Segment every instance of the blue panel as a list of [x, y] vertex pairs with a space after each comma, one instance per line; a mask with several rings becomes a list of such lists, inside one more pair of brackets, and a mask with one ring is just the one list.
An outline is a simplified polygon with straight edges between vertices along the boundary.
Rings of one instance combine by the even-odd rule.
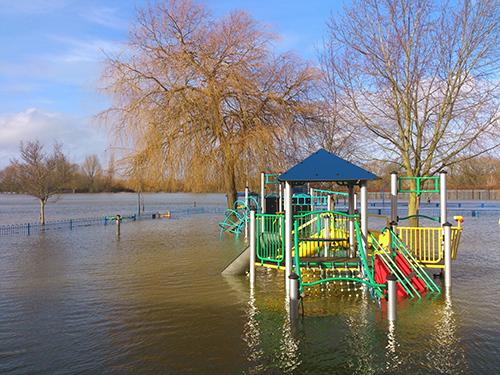
[[365, 180], [370, 180], [379, 179], [376, 175], [337, 156], [323, 149], [321, 149], [316, 152], [305, 159], [279, 176], [278, 180], [282, 181], [299, 182], [319, 182], [323, 181], [344, 182], [355, 182]]

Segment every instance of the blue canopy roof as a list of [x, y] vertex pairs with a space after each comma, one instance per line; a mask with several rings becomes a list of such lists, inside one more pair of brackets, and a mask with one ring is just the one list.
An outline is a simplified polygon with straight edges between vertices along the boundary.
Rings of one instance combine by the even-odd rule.
[[320, 149], [290, 169], [279, 176], [277, 180], [292, 182], [321, 182], [356, 183], [360, 181], [379, 179], [376, 175], [337, 156], [329, 152], [324, 149]]

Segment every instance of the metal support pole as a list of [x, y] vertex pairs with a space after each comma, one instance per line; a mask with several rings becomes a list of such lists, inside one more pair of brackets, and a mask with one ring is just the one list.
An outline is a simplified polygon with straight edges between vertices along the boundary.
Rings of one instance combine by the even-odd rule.
[[441, 171], [439, 177], [440, 202], [440, 221], [442, 225], [446, 223], [447, 221], [447, 195], [446, 178], [447, 172], [445, 171]]
[[250, 287], [253, 288], [255, 283], [255, 272], [256, 250], [256, 233], [255, 229], [256, 225], [255, 211], [251, 209], [250, 214], [250, 250], [249, 269], [250, 283]]
[[294, 272], [293, 272], [287, 277], [290, 281], [290, 289], [289, 300], [292, 301], [297, 301], [298, 303], [299, 297], [299, 279], [298, 275]]
[[391, 172], [391, 193], [390, 191], [391, 197], [390, 201], [391, 203], [391, 217], [390, 215], [391, 222], [397, 222], [398, 214], [397, 209], [398, 211], [398, 177], [397, 172], [392, 171], [394, 172]]
[[314, 192], [313, 188], [309, 188], [310, 202], [310, 207], [311, 211], [314, 211], [314, 206], [313, 202]]
[[445, 286], [448, 290], [451, 286], [451, 267], [452, 269], [451, 262], [452, 257], [451, 254], [451, 224], [447, 222], [443, 224], [444, 246], [444, 262], [445, 270], [444, 268], [445, 274]]
[[361, 181], [360, 186], [360, 209], [361, 231], [362, 235], [361, 238], [363, 243], [364, 255], [365, 259], [367, 259], [367, 253], [368, 245], [367, 241], [368, 235], [368, 211], [367, 188], [367, 181]]
[[[354, 224], [354, 220], [351, 216], [351, 218], [349, 218], [349, 240], [350, 252], [350, 256], [354, 256], [355, 254], [355, 245]], [[354, 191], [354, 187], [351, 183], [348, 187], [348, 211], [349, 215], [354, 215], [354, 198], [355, 196]]]
[[[393, 221], [392, 220], [389, 224], [391, 230], [396, 236], [397, 232], [397, 222]], [[392, 233], [390, 233], [389, 242], [389, 250], [391, 254], [395, 255], [393, 252], [393, 240]]]
[[142, 215], [141, 214], [141, 193], [139, 190], [137, 193], [138, 202], [137, 203], [138, 216]]
[[290, 286], [289, 299], [290, 318], [293, 321], [297, 319], [299, 315], [299, 278], [297, 274], [293, 272], [288, 276]]
[[396, 283], [397, 279], [395, 275], [390, 274], [387, 278], [388, 290], [387, 316], [388, 321], [395, 321], [396, 319], [397, 294]]
[[290, 288], [288, 279], [291, 274], [292, 268], [292, 225], [293, 216], [292, 207], [292, 188], [290, 182], [285, 182], [285, 284], [286, 290], [288, 295]]
[[261, 198], [261, 213], [266, 213], [266, 209], [265, 192], [265, 173], [263, 172], [261, 172]]
[[[249, 189], [247, 185], [245, 188], [245, 198], [246, 214], [248, 214], [249, 206]], [[249, 238], [248, 237], [248, 222], [246, 219], [245, 224], [245, 239]]]
[[[324, 220], [324, 224], [325, 238], [328, 239], [330, 238], [330, 219], [329, 215], [325, 215]], [[324, 246], [324, 256], [327, 257], [328, 257], [330, 243], [327, 241], [325, 241]]]
[[283, 187], [281, 183], [279, 183], [279, 197], [278, 208], [278, 212], [283, 212]]
[[354, 193], [353, 203], [354, 205], [354, 210], [357, 210], [357, 195], [358, 194]]
[[334, 211], [334, 201], [332, 196], [330, 195], [328, 195], [327, 198], [327, 210], [330, 211]]

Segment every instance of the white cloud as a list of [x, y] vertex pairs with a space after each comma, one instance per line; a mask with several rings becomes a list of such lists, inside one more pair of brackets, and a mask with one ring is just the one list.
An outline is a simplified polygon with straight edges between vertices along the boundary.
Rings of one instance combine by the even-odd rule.
[[19, 145], [21, 141], [39, 140], [45, 147], [50, 148], [54, 142], [62, 143], [65, 152], [73, 162], [81, 162], [86, 155], [95, 153], [102, 157], [108, 143], [105, 131], [92, 124], [92, 119], [73, 118], [62, 113], [46, 112], [33, 107], [22, 112], [10, 115], [0, 116], [0, 168], [6, 167], [11, 159], [17, 157], [19, 153]]

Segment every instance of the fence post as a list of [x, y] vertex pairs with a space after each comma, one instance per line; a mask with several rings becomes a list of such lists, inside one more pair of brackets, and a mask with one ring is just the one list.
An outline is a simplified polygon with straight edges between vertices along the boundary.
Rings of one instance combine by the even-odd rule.
[[250, 252], [249, 267], [250, 287], [253, 288], [255, 283], [255, 272], [256, 250], [256, 227], [255, 229], [256, 224], [255, 211], [251, 209], [250, 214]]
[[29, 222], [27, 226], [28, 234], [29, 236], [30, 234], [30, 224]]
[[387, 316], [388, 321], [395, 321], [396, 319], [397, 294], [396, 284], [397, 280], [396, 276], [392, 274], [391, 274], [387, 277], [388, 291]]
[[119, 236], [120, 236], [121, 228], [120, 229], [121, 223], [121, 217], [120, 215], [116, 215], [115, 220], [116, 218], [116, 235]]
[[71, 231], [73, 227], [73, 223], [71, 218], [70, 220], [70, 229]]
[[443, 224], [444, 246], [444, 250], [445, 282], [445, 286], [448, 290], [451, 286], [451, 267], [452, 269], [451, 262], [451, 224], [447, 222]]

